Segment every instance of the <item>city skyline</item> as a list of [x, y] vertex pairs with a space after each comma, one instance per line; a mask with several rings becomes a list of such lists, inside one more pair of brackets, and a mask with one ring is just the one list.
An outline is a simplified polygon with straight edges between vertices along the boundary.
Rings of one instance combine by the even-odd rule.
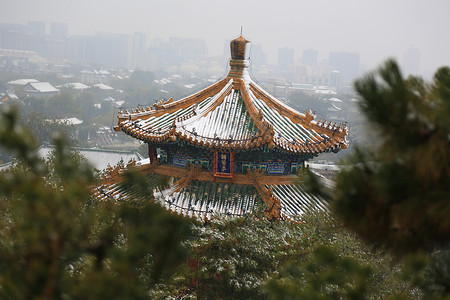
[[409, 49], [416, 49], [420, 56], [419, 72], [426, 76], [442, 65], [450, 65], [450, 41], [444, 38], [450, 25], [450, 21], [445, 15], [450, 7], [450, 3], [443, 0], [433, 0], [429, 2], [400, 0], [391, 2], [385, 0], [376, 2], [348, 0], [338, 2], [326, 0], [317, 3], [293, 3], [289, 1], [278, 1], [276, 7], [272, 1], [240, 1], [232, 0], [225, 3], [204, 0], [176, 1], [101, 1], [89, 2], [82, 0], [76, 2], [64, 0], [60, 1], [45, 0], [37, 2], [25, 0], [18, 0], [1, 4], [3, 13], [0, 17], [0, 23], [20, 23], [24, 24], [28, 21], [46, 21], [47, 33], [51, 22], [67, 23], [69, 35], [93, 35], [97, 32], [107, 32], [125, 34], [140, 32], [146, 34], [149, 42], [156, 38], [167, 39], [171, 37], [197, 38], [206, 40], [209, 55], [222, 55], [225, 42], [239, 35], [241, 26], [243, 26], [243, 34], [255, 44], [260, 44], [268, 55], [268, 62], [275, 65], [277, 61], [278, 49], [286, 47], [295, 50], [295, 61], [301, 60], [302, 51], [306, 49], [317, 49], [319, 61], [328, 60], [329, 52], [342, 52], [359, 53], [361, 60], [361, 72], [373, 69], [389, 57], [394, 57], [401, 63], [404, 53]]

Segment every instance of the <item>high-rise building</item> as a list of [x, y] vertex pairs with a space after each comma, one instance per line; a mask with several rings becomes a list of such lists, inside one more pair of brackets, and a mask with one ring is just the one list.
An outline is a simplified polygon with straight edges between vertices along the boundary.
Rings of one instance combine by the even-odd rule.
[[313, 49], [305, 49], [304, 51], [303, 49], [302, 62], [303, 64], [310, 65], [316, 65], [318, 60], [318, 51]]
[[[97, 33], [91, 40], [87, 41], [92, 43], [92, 45], [85, 45], [88, 46], [93, 46], [92, 53], [86, 52], [86, 59], [89, 61], [98, 63], [114, 67], [130, 67], [131, 63], [130, 55], [131, 47], [131, 35], [124, 35], [108, 33]], [[93, 57], [90, 56], [91, 53]]]
[[288, 67], [294, 64], [294, 50], [290, 48], [284, 47], [285, 48], [280, 48], [278, 51], [278, 66], [283, 69], [288, 69]]
[[261, 44], [255, 44], [257, 45], [252, 45], [250, 55], [250, 59], [252, 66], [257, 68], [263, 66], [267, 64], [267, 54], [264, 52]]
[[147, 39], [146, 35], [143, 33], [134, 32], [132, 39], [132, 48], [131, 55], [132, 53], [131, 62], [131, 67], [135, 69], [136, 68], [138, 67], [140, 59], [141, 61], [143, 56], [143, 55], [146, 51], [146, 47]]
[[199, 56], [203, 56], [207, 55], [207, 48], [205, 40], [201, 39], [181, 38], [171, 37], [169, 40], [169, 47], [175, 48], [177, 54], [182, 61], [191, 59]]
[[65, 38], [55, 37], [49, 36], [45, 38], [45, 57], [54, 61], [60, 61], [64, 59], [65, 59], [66, 53], [66, 42]]
[[66, 39], [65, 58], [71, 61], [79, 62], [84, 60], [85, 58], [85, 49], [86, 39], [85, 37], [75, 36], [71, 36]]
[[206, 56], [207, 54], [207, 49], [206, 42], [202, 39], [197, 39], [181, 38], [171, 37], [168, 43], [160, 39], [153, 41], [149, 48], [150, 55], [155, 58], [155, 67], [159, 68], [167, 66], [175, 66], [179, 65], [184, 62]]
[[28, 34], [40, 36], [44, 36], [46, 33], [46, 25], [44, 22], [32, 21], [28, 21], [27, 24], [27, 28], [26, 30]]
[[345, 52], [331, 52], [329, 56], [329, 65], [332, 69], [340, 72], [342, 83], [345, 84], [351, 83], [359, 74], [359, 54], [355, 53]]
[[67, 37], [68, 35], [68, 24], [66, 23], [62, 23], [52, 22], [50, 25], [50, 35], [56, 37]]

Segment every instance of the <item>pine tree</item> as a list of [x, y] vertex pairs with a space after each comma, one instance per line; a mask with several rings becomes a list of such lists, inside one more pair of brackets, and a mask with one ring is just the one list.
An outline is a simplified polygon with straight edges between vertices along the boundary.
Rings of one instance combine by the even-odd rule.
[[[0, 299], [148, 299], [148, 292], [162, 279], [170, 280], [170, 276], [178, 265], [185, 261], [187, 252], [182, 243], [184, 237], [189, 235], [190, 221], [170, 214], [157, 204], [152, 203], [149, 198], [134, 202], [108, 201], [99, 202], [91, 197], [91, 188], [95, 180], [92, 168], [81, 161], [79, 156], [68, 148], [64, 138], [58, 136], [54, 139], [55, 151], [52, 159], [47, 163], [39, 158], [34, 151], [36, 143], [29, 131], [17, 122], [17, 111], [9, 107], [0, 115], [0, 145], [13, 152], [19, 163], [11, 169], [0, 173]], [[138, 174], [134, 173], [127, 176], [140, 181], [147, 189], [151, 189]]]
[[[315, 176], [306, 176], [312, 190], [328, 200], [335, 216], [372, 246], [386, 250], [394, 254], [403, 265], [403, 279], [406, 285], [405, 292], [396, 294], [396, 299], [410, 299], [412, 295], [421, 299], [447, 299], [450, 295], [450, 247], [450, 68], [446, 67], [441, 68], [435, 73], [432, 83], [427, 83], [416, 77], [403, 78], [397, 64], [390, 59], [376, 72], [356, 81], [355, 86], [361, 97], [360, 108], [379, 137], [370, 148], [358, 148], [348, 161], [349, 165], [338, 174], [335, 188], [328, 190], [323, 188]], [[408, 290], [414, 294], [407, 295]]]
[[358, 150], [351, 160], [352, 167], [342, 171], [337, 178], [337, 187], [334, 192], [332, 206], [338, 217], [350, 228], [372, 243], [384, 246], [396, 252], [410, 252], [421, 249], [432, 249], [439, 245], [445, 245], [450, 242], [450, 78], [450, 68], [442, 68], [437, 71], [431, 85], [414, 76], [404, 80], [395, 61], [388, 61], [376, 74], [372, 74], [356, 82], [355, 87], [361, 96], [360, 107], [375, 131], [380, 133], [379, 148], [374, 149]]

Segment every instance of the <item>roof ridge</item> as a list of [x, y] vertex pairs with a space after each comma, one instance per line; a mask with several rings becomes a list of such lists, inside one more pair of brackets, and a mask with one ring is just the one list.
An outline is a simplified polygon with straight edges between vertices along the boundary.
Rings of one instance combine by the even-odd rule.
[[139, 118], [143, 120], [152, 117], [157, 117], [163, 114], [172, 113], [177, 110], [181, 109], [186, 108], [200, 102], [205, 99], [217, 93], [217, 90], [221, 90], [227, 83], [227, 79], [226, 77], [212, 85], [198, 92], [191, 95], [175, 101], [172, 101], [172, 97], [165, 102], [156, 103], [150, 107], [133, 110], [130, 113], [127, 109], [125, 112], [121, 111], [120, 110], [117, 116], [118, 118], [118, 124], [126, 120], [130, 120], [133, 121]]
[[261, 110], [258, 110], [255, 105], [254, 105], [250, 96], [248, 93], [247, 87], [243, 79], [239, 79], [240, 85], [240, 89], [244, 104], [251, 118], [255, 124], [261, 132], [260, 138], [261, 136], [263, 139], [262, 143], [268, 143], [273, 140], [274, 132], [273, 128], [267, 121], [263, 120], [263, 116]]

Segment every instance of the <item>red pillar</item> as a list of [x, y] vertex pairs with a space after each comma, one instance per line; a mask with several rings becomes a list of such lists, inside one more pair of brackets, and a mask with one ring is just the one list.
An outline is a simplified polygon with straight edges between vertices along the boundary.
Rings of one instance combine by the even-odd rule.
[[150, 161], [150, 163], [152, 163], [156, 161], [156, 152], [154, 147], [149, 144], [148, 145], [148, 154]]

